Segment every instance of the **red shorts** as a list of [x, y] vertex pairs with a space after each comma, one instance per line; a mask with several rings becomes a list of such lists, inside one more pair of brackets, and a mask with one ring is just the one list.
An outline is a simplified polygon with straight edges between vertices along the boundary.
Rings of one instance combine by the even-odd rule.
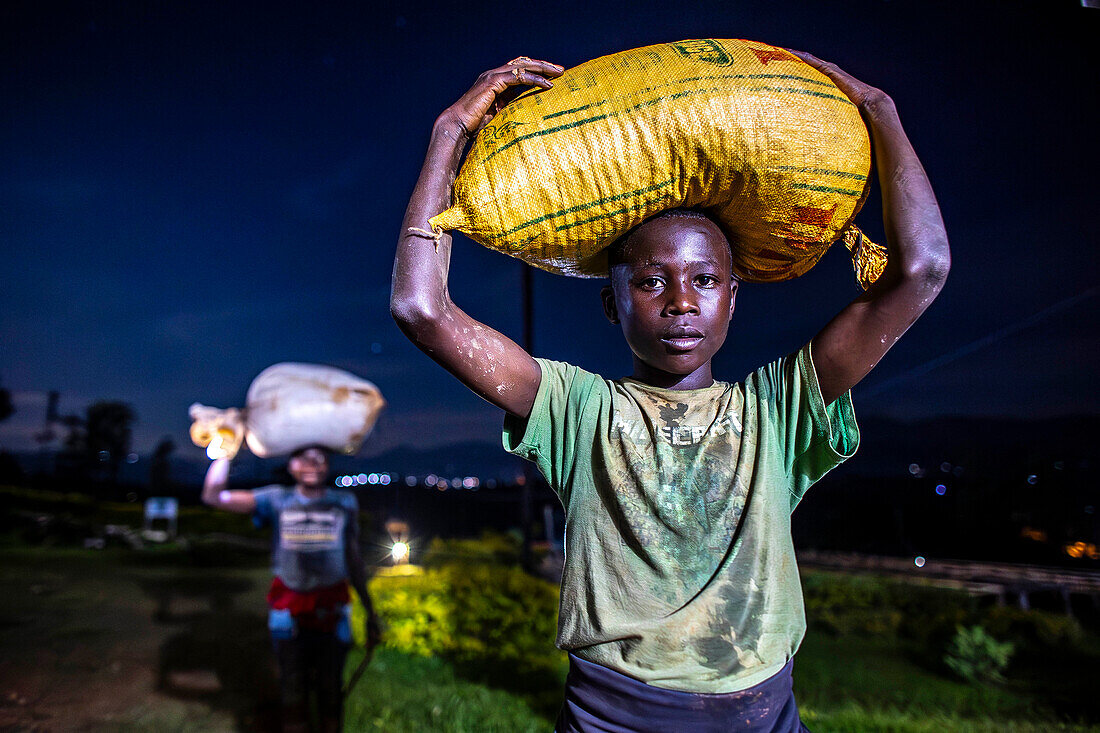
[[341, 618], [344, 606], [350, 602], [350, 596], [346, 582], [307, 591], [298, 591], [287, 587], [279, 577], [274, 576], [266, 598], [270, 608], [276, 610], [289, 610], [300, 627], [332, 632]]

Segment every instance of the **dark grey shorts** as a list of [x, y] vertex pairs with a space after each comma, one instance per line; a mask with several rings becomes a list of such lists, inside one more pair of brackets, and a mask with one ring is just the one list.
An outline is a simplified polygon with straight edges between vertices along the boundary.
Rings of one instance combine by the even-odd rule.
[[571, 654], [563, 707], [555, 728], [556, 733], [643, 733], [668, 731], [678, 733], [725, 733], [729, 731], [748, 733], [800, 733], [807, 730], [801, 723], [792, 688], [791, 672], [793, 660], [774, 676], [746, 690], [721, 694], [690, 693], [654, 687], [607, 668], [578, 658]]

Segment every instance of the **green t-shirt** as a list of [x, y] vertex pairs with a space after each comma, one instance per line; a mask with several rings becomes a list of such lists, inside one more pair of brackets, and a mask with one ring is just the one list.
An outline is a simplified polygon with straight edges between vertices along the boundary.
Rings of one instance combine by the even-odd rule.
[[562, 579], [558, 647], [659, 688], [718, 694], [747, 688], [777, 673], [794, 654], [805, 632], [805, 614], [790, 529], [790, 514], [811, 484], [855, 452], [859, 438], [849, 393], [825, 408], [808, 346], [760, 369], [738, 384], [716, 382], [710, 387], [687, 391], [662, 390], [628, 378], [613, 382], [568, 364], [539, 359], [542, 377], [532, 412], [526, 421], [509, 416], [503, 425], [505, 449], [535, 462], [564, 504], [566, 516], [566, 561]]

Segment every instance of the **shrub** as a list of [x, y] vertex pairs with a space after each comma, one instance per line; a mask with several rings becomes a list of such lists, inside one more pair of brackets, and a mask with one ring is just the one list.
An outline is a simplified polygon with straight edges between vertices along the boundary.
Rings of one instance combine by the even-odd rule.
[[1010, 642], [999, 642], [980, 625], [969, 627], [959, 626], [944, 656], [944, 663], [959, 676], [974, 684], [1004, 681], [1003, 673], [1014, 651], [1014, 644]]
[[862, 608], [846, 609], [828, 608], [816, 612], [811, 619], [816, 628], [836, 636], [859, 634], [879, 636], [892, 636], [897, 632], [902, 620], [902, 613], [896, 609], [884, 608]]
[[[372, 603], [383, 624], [385, 645], [403, 652], [420, 656], [442, 655], [455, 646], [454, 604], [448, 584], [430, 571], [421, 575], [374, 578], [369, 587]], [[356, 642], [362, 644], [361, 634], [363, 610], [357, 602], [353, 610], [353, 629], [356, 635]]]
[[522, 544], [522, 538], [507, 534], [485, 531], [478, 539], [449, 539], [435, 538], [431, 541], [423, 559], [423, 564], [428, 567], [440, 567], [446, 565], [476, 565], [483, 564], [514, 565], [520, 563]]
[[[386, 646], [404, 652], [424, 656], [436, 655], [460, 663], [495, 666], [557, 667], [563, 655], [553, 647], [557, 622], [557, 588], [550, 583], [530, 576], [515, 566], [477, 564], [464, 566], [448, 565], [427, 570], [419, 575], [396, 577], [375, 577], [370, 584], [372, 602], [384, 625]], [[354, 627], [361, 628], [362, 608], [357, 606]]]
[[1036, 610], [1024, 610], [1014, 607], [1002, 606], [989, 609], [982, 618], [982, 624], [993, 634], [1001, 638], [1011, 639], [1019, 644], [1035, 648], [1057, 648], [1075, 645], [1082, 637], [1083, 631], [1079, 623], [1073, 617]]
[[874, 576], [847, 575], [827, 572], [813, 571], [803, 574], [803, 584], [808, 622], [816, 628], [835, 635], [859, 634], [891, 637], [897, 635], [923, 642], [940, 637], [945, 644], [954, 632], [955, 626], [969, 617], [975, 603], [965, 594], [943, 589], [916, 585]]

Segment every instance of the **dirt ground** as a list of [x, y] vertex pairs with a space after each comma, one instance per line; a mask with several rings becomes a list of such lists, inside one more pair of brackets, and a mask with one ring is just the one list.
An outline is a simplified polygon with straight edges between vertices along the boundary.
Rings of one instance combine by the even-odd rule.
[[170, 552], [136, 553], [125, 549], [89, 550], [3, 547], [0, 556], [0, 731], [263, 731], [275, 729], [277, 692], [266, 629], [263, 598], [269, 574], [261, 561], [249, 561], [246, 567], [194, 568], [192, 557]]

